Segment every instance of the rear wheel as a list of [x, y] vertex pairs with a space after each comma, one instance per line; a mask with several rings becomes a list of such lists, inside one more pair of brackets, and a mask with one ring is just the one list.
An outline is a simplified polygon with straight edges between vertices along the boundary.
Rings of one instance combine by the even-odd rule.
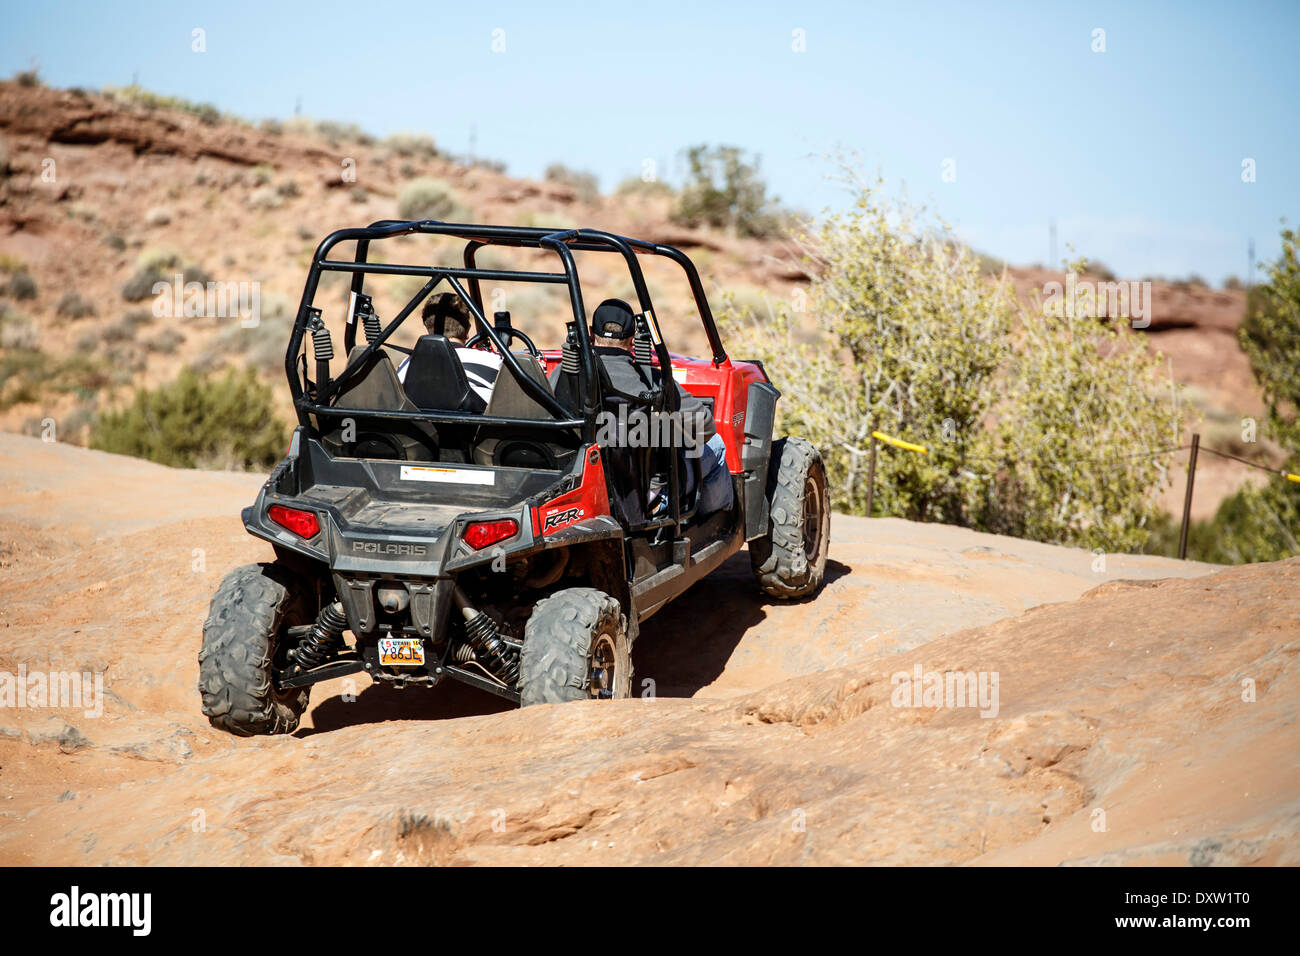
[[825, 467], [818, 450], [803, 438], [787, 437], [773, 443], [768, 479], [769, 523], [767, 534], [750, 542], [751, 566], [763, 591], [775, 597], [791, 599], [805, 596], [817, 590], [823, 582], [829, 542], [830, 518]]
[[199, 655], [202, 710], [214, 726], [240, 736], [287, 734], [296, 729], [309, 700], [309, 689], [277, 690], [273, 672], [284, 665], [286, 628], [309, 623], [312, 617], [289, 572], [278, 564], [254, 564], [237, 568], [226, 576], [213, 598], [203, 632], [203, 646]]
[[527, 623], [520, 659], [519, 689], [522, 706], [590, 699], [621, 699], [631, 696], [632, 667], [630, 655], [631, 635], [628, 622], [617, 600], [601, 591], [589, 588], [570, 588], [558, 592], [538, 602]]

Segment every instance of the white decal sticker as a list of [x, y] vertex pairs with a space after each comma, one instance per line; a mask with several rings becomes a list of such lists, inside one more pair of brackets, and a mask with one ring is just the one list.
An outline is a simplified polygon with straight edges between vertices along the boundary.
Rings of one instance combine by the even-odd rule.
[[482, 485], [495, 485], [495, 473], [491, 471], [481, 471], [475, 470], [401, 465], [400, 480]]

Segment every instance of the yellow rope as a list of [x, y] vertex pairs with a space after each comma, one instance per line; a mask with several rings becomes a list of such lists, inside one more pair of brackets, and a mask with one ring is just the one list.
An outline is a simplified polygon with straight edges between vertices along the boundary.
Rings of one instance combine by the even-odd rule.
[[899, 448], [924, 454], [928, 453], [927, 448], [921, 445], [915, 444], [890, 436], [879, 431], [872, 431], [872, 437], [878, 440]]

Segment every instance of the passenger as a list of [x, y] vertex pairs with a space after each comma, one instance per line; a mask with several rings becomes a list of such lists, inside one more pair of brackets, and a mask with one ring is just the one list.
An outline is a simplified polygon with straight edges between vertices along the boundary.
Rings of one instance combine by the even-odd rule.
[[[422, 312], [422, 318], [428, 334], [442, 335], [452, 344], [464, 370], [470, 387], [486, 406], [490, 399], [502, 364], [502, 357], [494, 351], [465, 348], [474, 319], [459, 294], [448, 292], [426, 300]], [[397, 370], [398, 379], [404, 382], [410, 357], [402, 361]]]
[[[615, 389], [630, 394], [638, 394], [652, 387], [645, 367], [635, 362], [632, 351], [635, 332], [635, 316], [630, 305], [621, 299], [606, 299], [594, 311], [591, 328], [593, 351]], [[731, 478], [725, 464], [726, 445], [717, 433], [712, 413], [706, 404], [675, 381], [671, 380], [678, 393], [684, 434], [689, 448], [700, 448], [701, 470], [704, 482], [698, 512], [701, 516], [731, 506], [734, 500]], [[662, 495], [663, 477], [652, 479], [649, 501], [651, 515], [660, 513], [667, 507], [667, 499]], [[682, 477], [683, 495], [688, 495], [693, 488], [692, 468], [688, 467]]]

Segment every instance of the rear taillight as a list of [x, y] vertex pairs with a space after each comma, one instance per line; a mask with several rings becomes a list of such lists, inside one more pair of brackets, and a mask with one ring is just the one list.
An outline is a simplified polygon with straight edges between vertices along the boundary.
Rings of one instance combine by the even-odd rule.
[[288, 530], [301, 538], [308, 539], [315, 537], [320, 531], [319, 523], [316, 515], [311, 512], [287, 507], [280, 505], [272, 505], [268, 510], [268, 516], [272, 521]]
[[471, 523], [466, 528], [463, 535], [463, 539], [472, 549], [479, 550], [514, 536], [518, 533], [518, 523], [512, 518], [492, 521]]

